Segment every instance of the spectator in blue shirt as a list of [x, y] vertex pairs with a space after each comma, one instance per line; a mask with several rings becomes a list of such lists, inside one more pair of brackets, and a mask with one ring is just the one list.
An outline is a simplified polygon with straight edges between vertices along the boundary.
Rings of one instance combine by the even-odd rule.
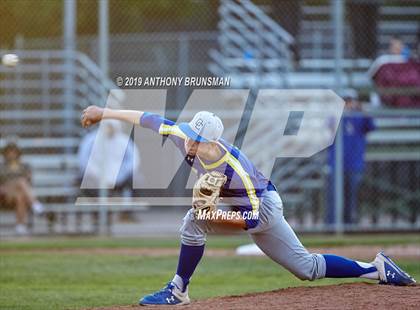
[[[364, 157], [366, 146], [366, 134], [375, 128], [372, 118], [362, 113], [360, 104], [357, 98], [357, 94], [346, 94], [345, 101], [345, 113], [341, 121], [343, 140], [343, 161], [344, 183], [344, 224], [351, 224], [356, 223], [358, 219], [358, 197], [360, 184], [363, 176], [365, 165]], [[335, 203], [334, 196], [336, 192], [335, 187], [335, 180], [334, 176], [335, 172], [335, 143], [328, 149], [329, 176], [328, 201], [327, 205], [326, 220], [327, 224], [333, 224], [335, 221]]]

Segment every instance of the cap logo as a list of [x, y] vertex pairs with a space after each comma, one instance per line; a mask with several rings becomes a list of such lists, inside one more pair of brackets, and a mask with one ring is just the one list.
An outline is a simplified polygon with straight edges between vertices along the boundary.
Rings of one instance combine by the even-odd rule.
[[194, 125], [196, 129], [200, 131], [203, 127], [204, 125], [204, 121], [200, 118], [196, 120], [195, 125]]

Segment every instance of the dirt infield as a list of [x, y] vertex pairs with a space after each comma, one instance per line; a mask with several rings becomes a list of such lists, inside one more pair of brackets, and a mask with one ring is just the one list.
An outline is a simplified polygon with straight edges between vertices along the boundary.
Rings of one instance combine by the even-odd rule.
[[[400, 287], [363, 283], [346, 284], [311, 287], [304, 287], [290, 288], [267, 292], [234, 296], [207, 299], [193, 302], [192, 304], [181, 308], [186, 310], [195, 309], [203, 310], [212, 309], [311, 309], [361, 309], [365, 310], [374, 309], [420, 309], [420, 286], [404, 287]], [[119, 306], [103, 308], [93, 308], [96, 310], [100, 309], [105, 310], [146, 309], [146, 307], [132, 305], [130, 306]], [[167, 306], [160, 307], [154, 306], [150, 309], [168, 309]]]

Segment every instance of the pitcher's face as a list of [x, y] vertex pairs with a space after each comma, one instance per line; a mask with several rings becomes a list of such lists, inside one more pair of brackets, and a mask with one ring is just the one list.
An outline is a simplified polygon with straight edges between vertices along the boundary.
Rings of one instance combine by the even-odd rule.
[[189, 138], [186, 138], [184, 145], [185, 150], [188, 155], [193, 156], [197, 155], [204, 158], [208, 157], [208, 155], [212, 153], [212, 151], [213, 143], [203, 143], [197, 142]]
[[193, 140], [189, 138], [186, 138], [184, 142], [184, 147], [187, 154], [191, 156], [195, 156], [198, 150], [199, 145], [200, 143]]

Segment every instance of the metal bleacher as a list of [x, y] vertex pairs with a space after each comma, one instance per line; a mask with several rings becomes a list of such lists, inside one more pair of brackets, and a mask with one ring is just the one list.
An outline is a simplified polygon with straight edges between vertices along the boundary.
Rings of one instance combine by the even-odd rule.
[[[233, 1], [225, 0], [221, 2], [219, 13], [220, 17], [219, 28], [218, 50], [212, 50], [210, 54], [213, 61], [209, 66], [209, 71], [218, 76], [230, 76], [236, 87], [285, 88], [307, 89], [308, 88], [332, 89], [336, 86], [333, 27], [330, 16], [331, 8], [327, 5], [320, 5], [315, 2], [303, 2], [303, 18], [298, 37], [292, 38], [261, 9], [248, 0]], [[412, 161], [418, 160], [418, 144], [420, 143], [419, 120], [420, 115], [416, 113], [410, 118], [408, 112], [399, 118], [398, 111], [379, 112], [367, 111], [375, 118], [377, 129], [368, 136], [369, 149], [366, 158], [371, 162], [394, 160]], [[271, 178], [279, 184], [279, 188], [289, 205], [302, 208], [315, 198], [320, 200], [325, 184], [325, 152], [309, 158], [278, 159], [278, 165]], [[414, 5], [403, 7], [392, 5], [381, 5], [379, 9], [378, 36], [379, 54], [386, 52], [390, 36], [399, 35], [408, 45], [413, 45], [420, 26], [418, 20], [420, 5]], [[362, 59], [354, 57], [351, 28], [346, 24], [344, 28], [345, 36], [344, 45], [343, 73], [341, 81], [343, 87], [356, 89], [359, 93], [371, 91], [371, 82], [367, 72], [374, 59]], [[264, 132], [264, 137], [255, 141], [255, 152], [259, 152], [266, 142], [277, 137], [270, 136], [270, 128], [264, 128], [263, 121], [258, 129], [253, 130]], [[301, 58], [296, 66], [291, 63], [290, 45], [295, 42]], [[270, 50], [270, 43], [277, 44], [283, 48], [276, 53], [264, 53], [265, 49]], [[253, 50], [253, 54], [259, 56], [254, 59], [248, 55], [249, 49]], [[264, 154], [272, 158], [278, 154]], [[260, 31], [269, 26], [269, 31]], [[258, 33], [258, 41], [253, 35]], [[399, 145], [404, 148], [395, 147]]]
[[[300, 55], [302, 59], [334, 59], [334, 47], [333, 26], [330, 21], [331, 8], [328, 5], [306, 4], [302, 6], [303, 19], [297, 40], [299, 47]], [[389, 40], [393, 36], [398, 36], [409, 46], [414, 47], [417, 34], [420, 29], [420, 24], [419, 20], [420, 12], [420, 2], [413, 1], [405, 6], [401, 5], [381, 3], [378, 7], [379, 20], [377, 25], [378, 39], [378, 54], [384, 54], [388, 49]], [[348, 24], [345, 27], [344, 53], [346, 58], [354, 58], [354, 53], [353, 35]]]
[[[305, 3], [302, 8], [303, 18], [298, 36], [296, 39], [301, 58], [297, 69], [290, 78], [295, 81], [290, 85], [302, 86], [306, 85], [323, 87], [330, 87], [334, 85], [334, 45], [333, 26], [330, 20], [331, 8], [327, 5], [321, 5], [313, 3]], [[420, 2], [414, 2], [405, 6], [383, 3], [378, 6], [379, 20], [377, 26], [377, 37], [378, 55], [387, 53], [390, 37], [399, 36], [410, 48], [415, 48], [416, 37], [420, 29]], [[370, 81], [367, 72], [372, 63], [373, 59], [355, 58], [352, 28], [345, 23], [344, 31], [345, 35], [344, 44], [343, 76], [342, 81], [344, 86], [359, 89], [369, 87]]]
[[[0, 103], [1, 107], [0, 120], [0, 149], [6, 142], [5, 138], [9, 136], [19, 136], [18, 143], [23, 152], [23, 161], [31, 166], [32, 170], [34, 191], [36, 195], [45, 206], [47, 212], [54, 213], [59, 213], [75, 209], [74, 201], [79, 192], [78, 186], [79, 170], [77, 156], [77, 151], [81, 137], [84, 133], [80, 125], [80, 111], [87, 106], [93, 104], [105, 104], [110, 89], [116, 89], [112, 82], [105, 77], [95, 63], [86, 56], [78, 52], [69, 53], [61, 50], [17, 50], [20, 60], [19, 66], [12, 68], [0, 67], [1, 78], [0, 83]], [[116, 102], [123, 99], [123, 93], [116, 90], [112, 92]], [[70, 73], [72, 77], [72, 82], [69, 86], [67, 78]]]
[[219, 9], [220, 19], [218, 27], [220, 32], [218, 39], [219, 48], [210, 51], [210, 55], [212, 62], [209, 66], [209, 71], [218, 76], [222, 76], [229, 75], [235, 87], [250, 87], [257, 84], [277, 86], [284, 85], [286, 81], [282, 79], [291, 69], [291, 64], [292, 54], [290, 50], [290, 45], [294, 43], [294, 38], [258, 7], [250, 1], [246, 0], [233, 1], [227, 0], [222, 0]]

